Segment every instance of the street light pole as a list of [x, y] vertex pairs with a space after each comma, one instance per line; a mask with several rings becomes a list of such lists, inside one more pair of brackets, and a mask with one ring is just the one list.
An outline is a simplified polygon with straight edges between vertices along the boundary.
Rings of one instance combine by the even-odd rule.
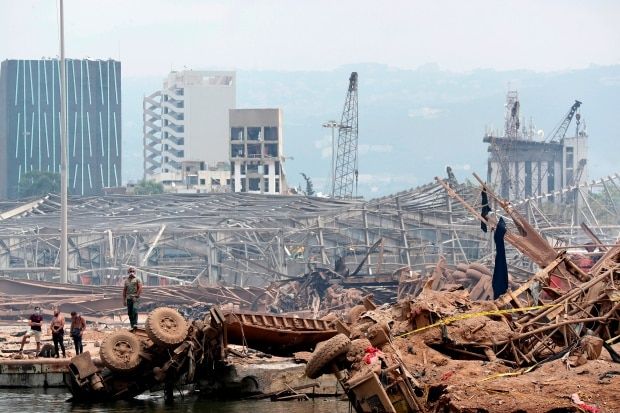
[[67, 207], [67, 146], [67, 118], [66, 107], [67, 101], [66, 78], [65, 61], [64, 38], [64, 7], [63, 0], [59, 0], [60, 24], [60, 72], [61, 76], [60, 83], [61, 88], [60, 105], [60, 113], [61, 119], [60, 123], [61, 141], [61, 221], [60, 260], [60, 283], [68, 283], [68, 237], [67, 222], [68, 218]]
[[334, 198], [335, 186], [335, 140], [334, 129], [341, 126], [334, 120], [330, 120], [323, 124], [322, 126], [327, 128], [331, 128], [331, 174], [331, 198]]

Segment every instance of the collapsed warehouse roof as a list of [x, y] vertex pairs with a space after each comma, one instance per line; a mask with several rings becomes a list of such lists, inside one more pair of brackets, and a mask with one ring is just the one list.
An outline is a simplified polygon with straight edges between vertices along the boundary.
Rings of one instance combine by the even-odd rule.
[[[240, 194], [168, 194], [145, 196], [108, 195], [99, 197], [71, 198], [69, 204], [69, 268], [73, 283], [116, 285], [128, 266], [135, 266], [148, 284], [183, 284], [195, 282], [204, 285], [219, 283], [242, 286], [260, 285], [310, 272], [317, 268], [334, 269], [338, 261], [351, 271], [364, 261], [359, 275], [396, 274], [404, 268], [424, 274], [430, 272], [442, 255], [449, 266], [480, 260], [490, 263], [493, 251], [491, 239], [480, 231], [479, 225], [464, 206], [450, 198], [439, 183], [432, 183], [417, 188], [364, 202], [359, 200], [339, 200], [313, 197]], [[620, 179], [617, 174], [579, 187], [571, 187], [535, 198], [513, 202], [516, 209], [530, 220], [534, 228], [552, 242], [553, 247], [584, 244], [591, 241], [579, 228], [578, 221], [585, 221], [602, 243], [613, 243], [618, 227], [615, 197]], [[59, 198], [51, 195], [19, 204], [2, 204], [0, 219], [0, 274], [16, 278], [55, 280], [58, 272]], [[515, 250], [509, 250], [510, 271], [524, 280], [536, 271], [535, 266]], [[471, 207], [479, 208], [480, 190], [470, 185], [456, 183], [452, 175], [451, 186]], [[558, 210], [541, 206], [540, 201], [546, 197], [567, 197], [574, 194], [581, 200], [577, 207]], [[573, 215], [561, 216], [567, 209]]]

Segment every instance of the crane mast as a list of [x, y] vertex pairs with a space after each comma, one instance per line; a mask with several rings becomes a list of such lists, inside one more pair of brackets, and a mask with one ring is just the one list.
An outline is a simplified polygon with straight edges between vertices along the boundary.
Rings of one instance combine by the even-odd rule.
[[334, 179], [334, 197], [338, 198], [349, 199], [353, 197], [354, 189], [357, 193], [358, 165], [358, 76], [357, 72], [352, 72], [349, 81], [349, 85], [339, 128], [337, 144], [337, 152]]

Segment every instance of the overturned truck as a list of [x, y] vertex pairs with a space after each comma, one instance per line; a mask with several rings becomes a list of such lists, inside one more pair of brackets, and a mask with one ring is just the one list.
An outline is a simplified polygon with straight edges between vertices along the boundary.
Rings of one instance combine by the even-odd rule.
[[203, 319], [189, 322], [175, 308], [161, 307], [149, 313], [144, 328], [130, 331], [118, 330], [111, 333], [101, 343], [99, 355], [101, 365], [87, 352], [73, 358], [69, 365], [69, 388], [75, 400], [102, 400], [129, 399], [148, 390], [164, 389], [167, 397], [171, 397], [173, 386], [200, 382], [205, 388], [217, 389], [222, 377], [227, 376], [232, 364], [229, 355], [244, 356], [230, 344], [242, 344], [271, 355], [289, 355], [296, 351], [313, 349], [316, 344], [338, 334], [327, 321], [275, 315], [237, 312], [223, 312], [217, 307], [211, 308]]

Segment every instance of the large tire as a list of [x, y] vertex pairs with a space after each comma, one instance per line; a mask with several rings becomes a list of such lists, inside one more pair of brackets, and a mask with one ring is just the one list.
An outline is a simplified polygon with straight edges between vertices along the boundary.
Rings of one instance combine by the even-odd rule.
[[136, 369], [140, 364], [142, 360], [140, 353], [142, 345], [140, 339], [132, 333], [127, 331], [115, 331], [107, 336], [103, 341], [100, 348], [100, 357], [103, 364], [111, 370], [118, 372], [130, 372]]
[[321, 376], [324, 372], [325, 368], [329, 366], [331, 362], [338, 357], [347, 353], [351, 343], [350, 339], [345, 334], [339, 334], [335, 336], [317, 346], [306, 366], [305, 373], [308, 378], [315, 379]]
[[182, 343], [186, 338], [188, 333], [189, 325], [183, 316], [176, 309], [165, 307], [161, 307], [152, 311], [148, 316], [145, 325], [145, 329], [150, 339], [156, 344], [163, 347], [173, 347]]
[[349, 349], [347, 353], [347, 360], [350, 362], [355, 362], [362, 359], [365, 354], [366, 349], [372, 346], [371, 342], [365, 338], [357, 339], [352, 340]]

